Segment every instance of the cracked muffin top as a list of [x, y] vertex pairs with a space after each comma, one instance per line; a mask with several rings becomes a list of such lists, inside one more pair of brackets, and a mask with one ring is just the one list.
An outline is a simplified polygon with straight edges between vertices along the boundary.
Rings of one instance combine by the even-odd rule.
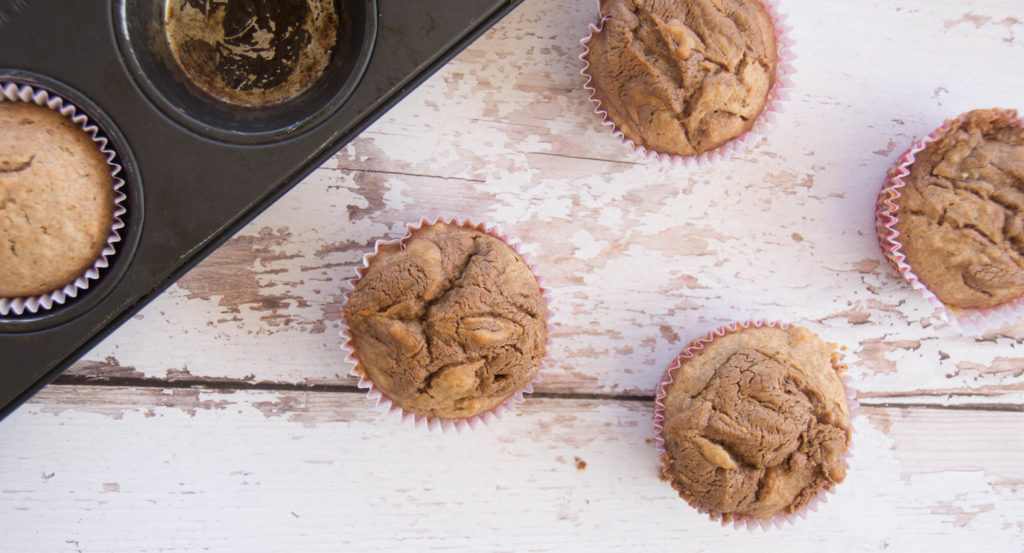
[[764, 108], [775, 80], [777, 60], [775, 34], [769, 14], [757, 0], [601, 0], [601, 14], [610, 17], [589, 41], [589, 70], [595, 98], [601, 101], [601, 107], [626, 137], [650, 150], [675, 155], [697, 155], [714, 149], [749, 130]]
[[408, 412], [447, 419], [469, 417], [493, 409], [527, 384], [536, 375], [545, 352], [547, 308], [535, 276], [519, 255], [501, 240], [483, 232], [459, 226], [438, 223], [415, 230], [401, 245], [384, 245], [373, 257], [341, 312], [351, 332], [352, 347], [359, 366], [384, 394]]
[[961, 308], [986, 308], [1009, 302], [1024, 294], [1024, 126], [1010, 122], [1017, 117], [1015, 110], [973, 110], [950, 122], [949, 128], [917, 154], [901, 189], [895, 226], [907, 263], [922, 282], [946, 305]]
[[83, 274], [100, 256], [111, 230], [115, 205], [113, 187], [114, 181], [104, 155], [88, 135], [72, 121], [51, 109], [26, 102], [0, 101], [0, 296], [9, 298], [40, 295], [61, 288]]
[[800, 510], [823, 488], [827, 489], [845, 479], [844, 455], [848, 447], [851, 433], [848, 402], [840, 377], [845, 367], [839, 363], [835, 348], [804, 328], [749, 327], [714, 339], [673, 372], [674, 381], [666, 387], [663, 435], [666, 444], [661, 474], [689, 502], [726, 521], [748, 518], [767, 518]]

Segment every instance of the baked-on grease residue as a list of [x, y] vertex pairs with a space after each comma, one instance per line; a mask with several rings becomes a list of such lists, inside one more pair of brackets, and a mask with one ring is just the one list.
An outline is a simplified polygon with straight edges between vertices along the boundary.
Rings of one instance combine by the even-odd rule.
[[188, 77], [205, 92], [222, 101], [245, 106], [262, 107], [282, 102], [300, 94], [312, 86], [327, 68], [338, 40], [339, 16], [334, 0], [167, 0], [165, 15], [165, 33], [175, 60]]

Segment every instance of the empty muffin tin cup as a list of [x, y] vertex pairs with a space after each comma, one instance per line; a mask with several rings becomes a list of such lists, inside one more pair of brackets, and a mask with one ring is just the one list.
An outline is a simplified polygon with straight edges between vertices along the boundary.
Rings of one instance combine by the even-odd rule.
[[114, 11], [117, 40], [130, 72], [150, 100], [172, 119], [195, 133], [230, 143], [253, 144], [277, 142], [305, 132], [335, 113], [355, 90], [369, 62], [377, 30], [377, 9], [375, 0], [308, 0], [288, 3], [229, 0], [214, 3], [179, 0], [136, 2], [117, 0]]

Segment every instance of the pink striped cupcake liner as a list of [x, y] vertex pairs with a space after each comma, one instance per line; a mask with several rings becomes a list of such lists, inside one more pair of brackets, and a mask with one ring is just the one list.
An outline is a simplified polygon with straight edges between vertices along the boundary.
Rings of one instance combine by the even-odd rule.
[[[886, 258], [905, 280], [929, 302], [940, 319], [951, 326], [968, 334], [980, 334], [1007, 324], [1024, 320], [1024, 297], [995, 307], [979, 309], [964, 309], [946, 305], [919, 279], [906, 259], [899, 237], [899, 232], [895, 227], [899, 219], [898, 215], [901, 190], [906, 184], [904, 180], [910, 173], [910, 167], [916, 160], [916, 155], [948, 131], [955, 122], [963, 121], [966, 113], [944, 122], [941, 126], [913, 144], [906, 152], [899, 157], [894, 167], [890, 169], [877, 198], [875, 218], [875, 226], [880, 246]], [[1024, 127], [1024, 118], [1018, 117], [1016, 110], [1003, 110], [1008, 124]]]
[[[658, 451], [660, 464], [664, 466], [667, 459], [667, 451], [664, 438], [662, 434], [665, 421], [665, 402], [668, 386], [674, 382], [673, 373], [715, 339], [744, 329], [766, 327], [788, 330], [792, 325], [775, 321], [755, 320], [734, 323], [720, 327], [694, 340], [684, 348], [670, 364], [656, 389], [655, 406], [653, 419], [655, 444]], [[795, 513], [777, 515], [767, 518], [756, 518], [724, 516], [705, 507], [692, 498], [685, 498], [688, 504], [699, 512], [708, 515], [711, 520], [720, 522], [724, 526], [732, 526], [736, 528], [745, 528], [751, 531], [758, 529], [766, 531], [772, 528], [781, 528], [787, 525], [794, 525], [800, 519], [806, 519], [809, 512], [816, 512], [821, 505], [827, 502], [829, 496], [835, 492], [834, 486], [824, 486], [805, 506]], [[858, 416], [859, 402], [847, 376], [839, 375], [847, 397], [851, 432], [851, 438], [843, 458], [844, 466], [849, 469], [853, 453], [853, 445], [852, 432], [854, 419]]]
[[670, 166], [698, 167], [730, 159], [735, 155], [749, 151], [761, 141], [776, 123], [778, 114], [784, 113], [784, 103], [790, 100], [789, 92], [793, 85], [792, 76], [797, 72], [792, 62], [798, 58], [792, 51], [793, 42], [789, 35], [792, 28], [785, 23], [788, 16], [781, 13], [774, 2], [761, 0], [770, 17], [775, 31], [777, 57], [776, 78], [764, 108], [749, 130], [716, 148], [695, 156], [685, 156], [660, 152], [646, 147], [627, 137], [616, 125], [602, 105], [592, 84], [589, 56], [590, 50], [589, 44], [594, 34], [602, 31], [605, 23], [611, 16], [602, 14], [597, 25], [590, 24], [588, 35], [580, 41], [583, 51], [579, 58], [584, 63], [580, 73], [586, 79], [583, 88], [588, 91], [590, 100], [594, 105], [594, 111], [601, 119], [602, 125], [609, 127], [613, 135], [648, 160], [655, 159]]
[[56, 111], [76, 124], [88, 135], [104, 155], [110, 168], [114, 193], [114, 203], [112, 207], [113, 220], [106, 244], [93, 264], [74, 280], [60, 288], [40, 295], [23, 297], [0, 297], [0, 315], [6, 316], [41, 313], [64, 304], [89, 288], [91, 282], [101, 278], [103, 270], [109, 266], [111, 256], [115, 255], [117, 244], [122, 240], [121, 231], [125, 226], [124, 219], [127, 210], [124, 204], [127, 198], [123, 191], [125, 182], [121, 175], [123, 171], [121, 165], [116, 162], [116, 154], [102, 130], [79, 108], [66, 99], [48, 90], [21, 83], [9, 81], [0, 81], [0, 102], [22, 102], [35, 104]]
[[536, 269], [529, 256], [521, 251], [520, 242], [504, 233], [496, 226], [473, 222], [465, 218], [449, 216], [430, 218], [424, 217], [417, 223], [407, 225], [407, 232], [402, 238], [391, 240], [376, 240], [373, 251], [364, 255], [360, 266], [355, 269], [356, 276], [347, 282], [349, 290], [343, 295], [346, 302], [360, 280], [365, 274], [372, 258], [384, 247], [397, 245], [404, 248], [414, 231], [440, 223], [476, 230], [497, 238], [513, 249], [526, 264], [534, 275], [540, 288], [541, 295], [548, 307], [547, 322], [549, 329], [546, 341], [546, 353], [533, 379], [494, 408], [472, 416], [460, 418], [445, 418], [418, 414], [408, 411], [387, 396], [368, 376], [359, 364], [350, 330], [344, 318], [340, 318], [342, 344], [340, 349], [347, 353], [345, 360], [354, 364], [349, 374], [359, 379], [357, 387], [367, 391], [367, 398], [375, 403], [376, 407], [400, 419], [402, 423], [444, 432], [471, 430], [497, 422], [517, 405], [525, 401], [524, 395], [533, 392], [535, 384], [541, 380], [541, 375], [545, 369], [550, 347], [550, 325], [554, 315], [551, 306], [550, 290], [544, 286], [544, 278], [537, 275]]

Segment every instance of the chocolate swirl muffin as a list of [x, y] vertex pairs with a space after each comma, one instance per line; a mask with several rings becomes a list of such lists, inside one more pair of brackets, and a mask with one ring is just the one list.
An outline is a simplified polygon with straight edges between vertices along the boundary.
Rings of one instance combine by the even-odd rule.
[[804, 328], [783, 329], [764, 326], [737, 330], [711, 341], [673, 372], [673, 382], [665, 387], [664, 406], [662, 476], [694, 506], [709, 511], [713, 517], [729, 520], [766, 518], [798, 511], [820, 492], [845, 479], [845, 455], [851, 436], [849, 409], [840, 374], [846, 368], [839, 363], [835, 348]]
[[775, 33], [769, 14], [757, 0], [601, 0], [601, 13], [608, 18], [589, 41], [589, 68], [594, 96], [625, 136], [641, 146], [662, 153], [689, 156], [713, 150], [749, 130], [765, 107], [776, 77], [777, 55]]
[[341, 312], [348, 326], [357, 366], [390, 399], [410, 413], [446, 419], [470, 417], [495, 408], [534, 378], [545, 352], [547, 308], [535, 276], [519, 255], [497, 237], [469, 228], [439, 223], [415, 230], [403, 243], [384, 246], [373, 257]]
[[962, 308], [987, 308], [1012, 301], [1024, 295], [1024, 145], [1024, 126], [1016, 121], [1016, 111], [988, 109], [972, 111], [948, 122], [948, 128], [916, 155], [897, 200], [895, 228], [907, 263], [923, 284], [947, 306]]

